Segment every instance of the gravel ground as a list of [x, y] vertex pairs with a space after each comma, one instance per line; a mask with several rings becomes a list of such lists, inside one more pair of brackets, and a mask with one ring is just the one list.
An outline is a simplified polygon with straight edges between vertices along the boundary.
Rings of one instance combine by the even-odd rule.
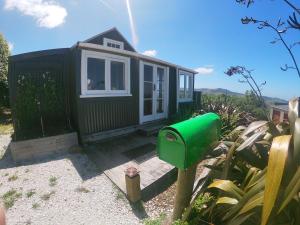
[[[173, 184], [167, 189], [163, 192], [153, 198], [145, 203], [144, 206], [148, 214], [151, 218], [156, 218], [163, 214], [168, 215], [172, 214], [176, 192], [176, 182]], [[203, 170], [203, 165], [207, 164], [207, 160], [202, 160], [197, 167], [196, 173], [195, 177], [198, 178]]]
[[[78, 153], [70, 153], [59, 156], [46, 159], [37, 163], [19, 166], [13, 163], [9, 154], [5, 154], [0, 161], [0, 195], [2, 204], [4, 199], [3, 195], [9, 191], [16, 190], [16, 200], [6, 213], [8, 225], [20, 224], [67, 225], [87, 224], [91, 225], [95, 224], [100, 225], [129, 225], [142, 224], [141, 217], [139, 211], [133, 210], [128, 202], [118, 189], [114, 187], [110, 180], [93, 165], [89, 160], [85, 154]], [[0, 138], [0, 151], [5, 149], [9, 141], [9, 136], [2, 135]]]

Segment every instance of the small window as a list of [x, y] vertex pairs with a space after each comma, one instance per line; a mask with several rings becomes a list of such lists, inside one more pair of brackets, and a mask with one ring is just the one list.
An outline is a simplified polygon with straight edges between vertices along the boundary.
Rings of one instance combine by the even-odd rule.
[[82, 50], [81, 80], [81, 97], [90, 97], [121, 96], [130, 96], [130, 58], [106, 53], [95, 52], [86, 50]]
[[183, 71], [179, 71], [178, 86], [178, 95], [179, 101], [192, 101], [193, 97], [193, 74], [188, 72]]
[[104, 46], [105, 46], [118, 49], [124, 49], [124, 43], [119, 41], [113, 40], [112, 39], [104, 38], [103, 41]]

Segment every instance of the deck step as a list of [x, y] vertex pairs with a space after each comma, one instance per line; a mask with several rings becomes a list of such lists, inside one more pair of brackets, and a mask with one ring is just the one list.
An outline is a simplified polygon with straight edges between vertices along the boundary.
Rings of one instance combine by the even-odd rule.
[[159, 131], [159, 130], [165, 126], [164, 124], [156, 124], [154, 125], [150, 124], [152, 125], [147, 125], [139, 128], [138, 131], [138, 133], [144, 136], [149, 136], [156, 135]]

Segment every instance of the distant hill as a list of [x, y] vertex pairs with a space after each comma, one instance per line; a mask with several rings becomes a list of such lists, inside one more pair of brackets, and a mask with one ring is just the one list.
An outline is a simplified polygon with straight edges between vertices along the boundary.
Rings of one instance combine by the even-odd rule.
[[[205, 94], [213, 94], [218, 95], [222, 94], [234, 96], [243, 96], [244, 94], [236, 92], [231, 91], [226, 89], [220, 88], [213, 89], [205, 88], [198, 88], [200, 89], [195, 89], [195, 91], [200, 91]], [[276, 97], [272, 97], [264, 96], [265, 101], [275, 103], [288, 103], [288, 101]]]

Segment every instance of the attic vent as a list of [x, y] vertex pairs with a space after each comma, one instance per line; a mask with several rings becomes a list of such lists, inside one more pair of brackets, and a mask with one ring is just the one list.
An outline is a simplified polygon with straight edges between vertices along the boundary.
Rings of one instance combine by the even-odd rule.
[[114, 48], [120, 49], [124, 49], [124, 43], [119, 41], [114, 40], [106, 38], [104, 38], [103, 41], [104, 46]]

